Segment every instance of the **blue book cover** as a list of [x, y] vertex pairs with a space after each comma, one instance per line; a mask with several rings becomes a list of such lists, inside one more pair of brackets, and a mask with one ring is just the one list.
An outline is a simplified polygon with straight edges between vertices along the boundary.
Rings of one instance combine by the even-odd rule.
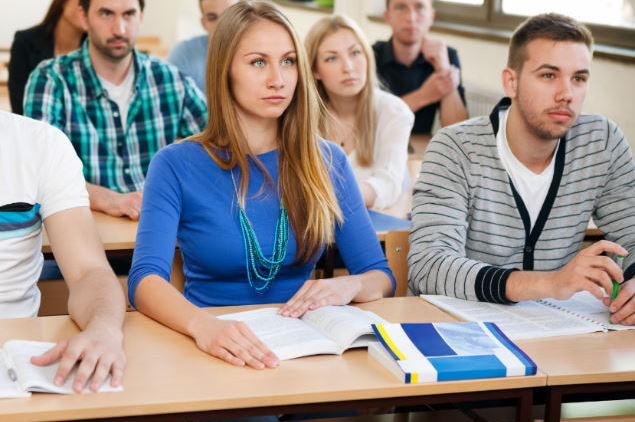
[[435, 323], [393, 324], [389, 323], [373, 324], [373, 329], [380, 343], [369, 346], [369, 354], [406, 383], [415, 383], [500, 377], [534, 375], [537, 370], [536, 364], [517, 346], [503, 334], [496, 324], [487, 322], [444, 322]]

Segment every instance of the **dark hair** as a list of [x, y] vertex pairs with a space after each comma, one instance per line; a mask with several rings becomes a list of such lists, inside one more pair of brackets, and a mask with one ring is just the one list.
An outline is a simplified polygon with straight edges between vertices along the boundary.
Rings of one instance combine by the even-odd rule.
[[554, 13], [548, 13], [534, 16], [527, 19], [514, 31], [509, 47], [507, 67], [520, 71], [526, 58], [526, 45], [530, 42], [537, 39], [545, 39], [555, 41], [566, 41], [584, 43], [591, 51], [593, 44], [593, 38], [589, 29], [583, 24], [570, 17]]
[[44, 29], [47, 34], [52, 35], [54, 31], [56, 26], [60, 19], [63, 13], [64, 8], [66, 4], [69, 0], [53, 0], [44, 18], [40, 24]]
[[[88, 12], [90, 6], [91, 0], [79, 0], [79, 3], [86, 13]], [[141, 11], [143, 11], [145, 6], [145, 0], [138, 0]]]

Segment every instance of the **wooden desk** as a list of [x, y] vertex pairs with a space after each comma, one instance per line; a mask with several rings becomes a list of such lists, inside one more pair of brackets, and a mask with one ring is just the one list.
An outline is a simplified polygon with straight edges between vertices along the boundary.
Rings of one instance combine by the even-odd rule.
[[[114, 255], [123, 253], [128, 254], [134, 250], [138, 222], [122, 217], [113, 217], [100, 212], [93, 211], [92, 213], [101, 239], [107, 254]], [[51, 253], [50, 245], [45, 229], [43, 232], [42, 249], [44, 253]]]
[[[623, 391], [635, 392], [635, 331], [615, 331], [607, 333], [595, 333], [580, 335], [518, 341], [520, 346], [536, 363], [541, 372], [547, 375], [547, 389], [545, 422], [560, 421], [560, 405], [569, 394], [592, 394]], [[590, 397], [589, 401], [595, 401], [594, 398]]]
[[[186, 415], [191, 421], [208, 417], [231, 417], [261, 414], [275, 414], [308, 411], [379, 407], [492, 399], [511, 399], [518, 404], [518, 420], [529, 421], [533, 387], [545, 386], [545, 375], [407, 385], [400, 382], [384, 368], [369, 357], [365, 350], [348, 351], [342, 356], [316, 356], [281, 362], [278, 369], [260, 371], [242, 367], [234, 367], [209, 356], [197, 349], [192, 340], [169, 329], [136, 312], [129, 312], [125, 322], [125, 342], [128, 364], [124, 379], [125, 392], [79, 395], [36, 394], [29, 398], [0, 400], [0, 420], [17, 421], [85, 420], [89, 419], [125, 417], [139, 420], [152, 414], [152, 421], [183, 420]], [[69, 336], [77, 330], [67, 316], [0, 321], [0, 343], [12, 338], [52, 341]], [[448, 321], [454, 318], [415, 297], [385, 299], [360, 306], [373, 311], [394, 322]], [[211, 309], [211, 313], [218, 314], [236, 311], [235, 307]]]

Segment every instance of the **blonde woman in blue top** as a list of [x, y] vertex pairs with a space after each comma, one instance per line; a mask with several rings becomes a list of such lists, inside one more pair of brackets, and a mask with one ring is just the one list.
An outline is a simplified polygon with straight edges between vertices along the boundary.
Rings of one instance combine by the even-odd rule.
[[[290, 23], [274, 6], [263, 2], [245, 2], [232, 6], [222, 15], [210, 44], [207, 81], [209, 124], [203, 132], [189, 140], [166, 147], [155, 156], [148, 172], [134, 258], [129, 280], [129, 298], [139, 310], [162, 323], [193, 338], [199, 348], [234, 365], [248, 365], [255, 368], [276, 367], [279, 359], [241, 322], [218, 320], [199, 307], [284, 302], [279, 313], [284, 316], [298, 317], [308, 310], [322, 306], [371, 301], [391, 294], [395, 284], [380, 248], [350, 168], [340, 147], [317, 138], [318, 103], [306, 56]], [[329, 279], [308, 280], [325, 244], [336, 242], [351, 275]], [[177, 240], [183, 256], [186, 281], [183, 295], [168, 283], [175, 244]]]

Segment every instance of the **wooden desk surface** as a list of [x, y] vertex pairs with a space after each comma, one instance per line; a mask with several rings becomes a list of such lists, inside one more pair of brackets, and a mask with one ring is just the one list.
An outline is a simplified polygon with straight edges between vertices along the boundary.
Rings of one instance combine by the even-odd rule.
[[[122, 250], [133, 250], [134, 248], [138, 223], [127, 218], [123, 217], [113, 217], [100, 212], [92, 211], [94, 217], [98, 232], [104, 245], [105, 251]], [[45, 253], [51, 252], [49, 241], [45, 229], [43, 232], [42, 249]]]
[[[135, 312], [127, 313], [125, 325], [125, 342], [128, 364], [124, 379], [125, 392], [77, 395], [35, 394], [29, 398], [0, 400], [0, 419], [14, 421], [49, 421], [156, 414], [329, 402], [508, 389], [545, 386], [546, 376], [520, 377], [407, 385], [400, 382], [384, 368], [369, 358], [365, 350], [348, 351], [342, 356], [316, 356], [281, 362], [280, 368], [262, 371], [228, 365], [199, 351], [191, 340]], [[0, 320], [0, 343], [12, 338], [52, 341], [73, 334], [77, 329], [68, 317], [45, 317], [41, 318]], [[394, 322], [448, 321], [454, 318], [415, 297], [385, 299], [360, 306], [373, 311]], [[234, 312], [237, 308], [218, 308], [209, 310], [215, 314]]]
[[557, 385], [635, 381], [635, 330], [629, 331], [616, 331], [605, 333], [595, 333], [549, 338], [518, 341], [519, 346], [535, 361], [539, 369], [548, 376], [547, 385]]

